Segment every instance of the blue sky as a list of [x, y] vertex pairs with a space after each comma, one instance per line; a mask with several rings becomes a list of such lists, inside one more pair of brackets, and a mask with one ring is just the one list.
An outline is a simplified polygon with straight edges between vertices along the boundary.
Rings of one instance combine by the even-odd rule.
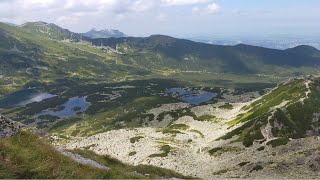
[[12, 22], [19, 24], [30, 21], [43, 21], [55, 23], [76, 32], [84, 32], [94, 27], [100, 29], [111, 28], [118, 29], [129, 35], [140, 36], [147, 36], [153, 34], [164, 34], [183, 37], [184, 36], [259, 36], [271, 34], [314, 35], [320, 35], [320, 0], [0, 0], [0, 21]]

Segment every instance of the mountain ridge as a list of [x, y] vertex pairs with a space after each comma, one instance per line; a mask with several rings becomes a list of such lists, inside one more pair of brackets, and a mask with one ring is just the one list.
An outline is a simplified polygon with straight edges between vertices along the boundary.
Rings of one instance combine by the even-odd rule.
[[[121, 38], [119, 39], [126, 38], [124, 39], [129, 38], [146, 39], [150, 39], [161, 38], [172, 39], [183, 40], [187, 42], [191, 42], [195, 43], [204, 44], [215, 46], [228, 47], [239, 47], [243, 46], [252, 47], [256, 47], [265, 49], [278, 50], [280, 49], [278, 49], [262, 47], [254, 45], [242, 44], [242, 43], [234, 45], [217, 45], [208, 43], [200, 42], [195, 41], [184, 38], [177, 38], [172, 36], [159, 34], [154, 34], [147, 37], [130, 37], [126, 35], [120, 31], [115, 29], [103, 29], [99, 30], [95, 28], [92, 28], [89, 32], [93, 30], [99, 32], [104, 32], [112, 31], [119, 32], [123, 34], [123, 36], [117, 37], [111, 37], [105, 38], [101, 37], [95, 38], [93, 39], [100, 39], [117, 38]], [[39, 25], [52, 27], [68, 31], [70, 33], [81, 35], [82, 34], [83, 35], [86, 33], [76, 33], [71, 31], [67, 29], [65, 29], [53, 23], [49, 23], [41, 21], [37, 21], [39, 22], [27, 22], [19, 26], [19, 27], [23, 27], [31, 25], [35, 25], [37, 24]], [[294, 49], [299, 48], [307, 48], [316, 50], [320, 51], [320, 50], [312, 46], [308, 45], [297, 45], [296, 47], [285, 49], [286, 50]], [[9, 24], [5, 22], [1, 22], [8, 25], [10, 25], [11, 23]]]
[[84, 33], [80, 33], [87, 37], [94, 39], [101, 38], [109, 38], [113, 37], [114, 38], [127, 37], [127, 35], [122, 32], [118, 30], [110, 29], [104, 29], [98, 30], [94, 28], [93, 28], [89, 31]]
[[[230, 46], [213, 45], [162, 35], [152, 35], [148, 37], [129, 37], [92, 39], [50, 23], [37, 22], [35, 23], [27, 23], [20, 27], [15, 27], [0, 23], [0, 35], [2, 39], [0, 46], [0, 55], [4, 61], [0, 67], [3, 76], [11, 75], [12, 79], [16, 78], [12, 86], [18, 81], [21, 87], [30, 80], [41, 81], [45, 77], [50, 79], [51, 77], [58, 78], [61, 74], [65, 77], [74, 78], [74, 73], [79, 75], [76, 77], [97, 79], [130, 75], [136, 78], [156, 77], [169, 78], [175, 78], [189, 72], [195, 73], [200, 78], [204, 80], [200, 83], [212, 83], [201, 74], [208, 73], [216, 74], [214, 83], [231, 83], [229, 74], [234, 77], [244, 76], [252, 82], [250, 76], [265, 77], [263, 81], [268, 83], [278, 81], [289, 76], [297, 76], [316, 72], [320, 61], [318, 50], [304, 46], [286, 50], [278, 50], [246, 45]], [[2, 88], [4, 92], [8, 91], [8, 87]], [[9, 83], [11, 81], [5, 81], [5, 85]], [[195, 84], [195, 79], [190, 82]]]
[[20, 28], [24, 29], [29, 32], [34, 33], [36, 33], [40, 35], [54, 39], [61, 40], [69, 40], [72, 42], [79, 42], [84, 40], [84, 41], [88, 40], [86, 37], [78, 33], [71, 32], [70, 30], [66, 29], [63, 28], [53, 23], [49, 23], [41, 21], [37, 21], [39, 22], [27, 22], [19, 26]]

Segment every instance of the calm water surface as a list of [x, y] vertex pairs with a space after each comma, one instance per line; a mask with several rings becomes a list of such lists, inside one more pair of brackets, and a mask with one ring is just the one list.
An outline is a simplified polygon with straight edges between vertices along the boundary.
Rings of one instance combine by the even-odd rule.
[[170, 88], [172, 89], [167, 89], [165, 92], [169, 94], [173, 94], [178, 96], [180, 98], [185, 102], [191, 104], [195, 104], [195, 105], [207, 102], [211, 100], [218, 95], [217, 94], [217, 93], [208, 92], [204, 91], [196, 91], [188, 90], [181, 88]]
[[55, 116], [62, 118], [69, 117], [73, 116], [80, 112], [83, 112], [89, 107], [90, 103], [86, 101], [86, 97], [72, 97], [74, 98], [70, 98], [67, 102], [60, 106], [64, 107], [63, 109], [58, 111], [52, 110], [46, 110], [40, 113], [36, 114], [36, 116], [46, 115], [50, 115]]

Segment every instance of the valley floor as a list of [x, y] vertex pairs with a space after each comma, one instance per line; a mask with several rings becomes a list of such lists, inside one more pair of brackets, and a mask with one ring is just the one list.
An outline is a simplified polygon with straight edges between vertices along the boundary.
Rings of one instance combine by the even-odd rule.
[[[68, 149], [91, 147], [89, 149], [101, 155], [107, 154], [122, 161], [133, 165], [146, 164], [170, 169], [188, 176], [198, 177], [206, 179], [211, 178], [273, 178], [314, 178], [319, 177], [320, 163], [320, 139], [316, 137], [305, 138], [291, 141], [286, 145], [273, 148], [268, 146], [261, 151], [261, 145], [257, 144], [249, 148], [243, 147], [240, 143], [236, 143], [226, 146], [224, 150], [215, 156], [210, 156], [207, 150], [227, 143], [223, 141], [213, 141], [207, 144], [196, 137], [191, 135], [177, 135], [176, 137], [164, 136], [160, 133], [156, 133], [154, 128], [142, 128], [141, 129], [112, 131], [110, 132], [79, 140], [74, 141], [62, 146]], [[163, 151], [159, 151], [159, 147], [163, 147], [163, 143], [170, 146], [170, 152], [162, 157]], [[143, 136], [144, 138], [135, 143], [130, 143], [130, 137]], [[196, 142], [187, 143], [187, 138], [192, 138]]]
[[[88, 156], [80, 156], [79, 151], [84, 150], [84, 154], [93, 152], [104, 157], [109, 157], [117, 159], [131, 167], [137, 167], [143, 165], [148, 165], [168, 169], [188, 177], [195, 177], [207, 179], [218, 178], [266, 178], [270, 179], [289, 178], [317, 178], [320, 174], [320, 138], [316, 134], [319, 120], [318, 109], [307, 113], [308, 117], [312, 117], [305, 132], [300, 129], [299, 121], [288, 113], [289, 121], [295, 125], [288, 124], [286, 115], [279, 118], [279, 112], [288, 112], [293, 108], [293, 112], [299, 112], [302, 105], [307, 109], [320, 103], [312, 100], [319, 96], [317, 89], [320, 85], [316, 79], [296, 79], [280, 84], [272, 90], [263, 90], [264, 93], [270, 91], [261, 97], [258, 91], [239, 91], [231, 89], [220, 89], [215, 98], [201, 104], [192, 104], [178, 101], [182, 99], [169, 99], [182, 97], [176, 94], [166, 94], [161, 91], [152, 91], [150, 86], [146, 97], [138, 97], [128, 103], [124, 102], [122, 107], [115, 110], [110, 116], [118, 116], [124, 114], [125, 116], [111, 120], [106, 117], [107, 113], [94, 116], [84, 120], [78, 117], [89, 117], [81, 113], [77, 115], [78, 119], [67, 123], [68, 118], [63, 118], [55, 124], [48, 126], [50, 139], [59, 152], [78, 162], [102, 169], [109, 169], [108, 163], [99, 162], [99, 158], [92, 159], [92, 154]], [[94, 100], [101, 100], [101, 95], [111, 99], [100, 103], [104, 103], [126, 97], [124, 92], [133, 91], [129, 94], [139, 94], [136, 86], [125, 85], [112, 87], [101, 86], [102, 89], [110, 89], [111, 94], [101, 93]], [[298, 131], [303, 132], [303, 136], [290, 139], [291, 135]], [[193, 88], [178, 89], [186, 93]], [[197, 98], [202, 97], [192, 94], [192, 97]], [[103, 108], [103, 104], [99, 104], [98, 108]], [[32, 105], [42, 104], [40, 101]], [[303, 113], [308, 112], [302, 108]], [[147, 88], [140, 88], [144, 91]], [[204, 92], [202, 88], [199, 92]]]
[[[173, 170], [187, 176], [197, 177], [206, 179], [215, 178], [297, 178], [314, 178], [319, 177], [320, 165], [320, 141], [319, 137], [312, 137], [290, 140], [288, 144], [280, 146], [274, 147], [267, 145], [268, 141], [262, 142], [255, 142], [251, 147], [245, 147], [241, 142], [237, 141], [238, 135], [228, 140], [217, 140], [222, 136], [242, 125], [242, 123], [234, 126], [227, 125], [226, 123], [247, 112], [244, 107], [248, 105], [252, 102], [250, 97], [258, 95], [254, 94], [238, 96], [225, 94], [221, 101], [214, 104], [202, 105], [192, 107], [185, 103], [178, 103], [166, 104], [148, 111], [146, 113], [155, 115], [152, 121], [145, 119], [145, 127], [113, 130], [88, 137], [74, 137], [70, 140], [62, 143], [57, 138], [56, 145], [58, 147], [70, 150], [77, 149], [89, 149], [100, 155], [109, 155], [131, 165], [137, 165], [141, 164], [152, 165]], [[159, 120], [160, 113], [176, 111], [186, 111], [186, 108], [190, 108], [191, 112], [200, 118], [194, 119], [194, 117], [186, 115], [175, 119], [168, 114]], [[226, 108], [226, 104], [231, 107]]]

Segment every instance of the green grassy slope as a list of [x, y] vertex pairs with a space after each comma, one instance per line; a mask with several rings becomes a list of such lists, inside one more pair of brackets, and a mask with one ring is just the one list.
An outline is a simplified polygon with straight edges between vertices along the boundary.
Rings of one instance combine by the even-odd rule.
[[4, 138], [0, 139], [0, 178], [11, 179], [23, 178], [32, 179], [68, 179], [72, 178], [77, 179], [100, 179], [105, 178], [110, 179], [114, 179], [151, 178], [168, 178], [172, 177], [181, 178], [188, 178], [169, 170], [168, 170], [151, 166], [139, 165], [141, 166], [132, 166], [124, 164], [119, 161], [106, 156], [99, 156], [90, 151], [78, 150], [75, 152], [85, 157], [95, 161], [110, 168], [109, 170], [103, 170], [94, 168], [88, 165], [82, 165], [58, 153], [52, 146], [48, 144], [44, 138], [40, 138], [29, 132], [23, 131], [10, 138]]
[[58, 178], [102, 178], [106, 172], [85, 165], [81, 165], [66, 157], [61, 155], [52, 147], [41, 140], [31, 133], [27, 132], [22, 132], [10, 138], [0, 139], [0, 157], [1, 161], [0, 166], [0, 178], [39, 178], [43, 179]]
[[[204, 44], [182, 39], [177, 39], [172, 37], [159, 35], [155, 35], [145, 38], [133, 38], [135, 37], [122, 38], [96, 39], [92, 40], [93, 44], [99, 46], [101, 45], [110, 46], [114, 48], [118, 47], [123, 53], [128, 53], [128, 48], [130, 48], [130, 52], [134, 52], [138, 58], [149, 56], [152, 63], [163, 66], [176, 67], [177, 69], [184, 70], [204, 71], [224, 73], [253, 74], [259, 73], [264, 74], [274, 74], [281, 75], [278, 70], [283, 70], [287, 69], [282, 75], [286, 74], [302, 72], [299, 68], [304, 67], [308, 67], [319, 64], [319, 57], [320, 51], [314, 49], [313, 54], [306, 53], [313, 47], [298, 47], [294, 49], [286, 50], [277, 50], [246, 45], [226, 46]], [[121, 45], [127, 49], [121, 49]]]
[[[221, 138], [224, 139], [229, 139], [235, 135], [239, 135], [238, 140], [243, 142], [244, 145], [249, 146], [255, 141], [259, 141], [262, 142], [267, 140], [270, 141], [277, 139], [300, 138], [310, 135], [318, 135], [319, 119], [316, 114], [320, 112], [320, 83], [319, 78], [312, 78], [308, 79], [297, 79], [287, 83], [282, 83], [274, 90], [260, 99], [249, 105], [243, 109], [248, 111], [235, 119], [227, 123], [228, 125], [233, 126], [242, 123], [242, 125]], [[267, 126], [272, 127], [269, 130], [269, 134], [271, 135], [272, 139], [266, 139], [263, 133]]]
[[48, 83], [54, 82], [58, 79], [89, 80], [102, 81], [100, 80], [117, 81], [125, 80], [131, 77], [140, 76], [140, 74], [149, 74], [149, 71], [135, 65], [125, 64], [121, 62], [121, 58], [116, 53], [109, 53], [105, 51], [91, 46], [58, 41], [34, 32], [17, 27], [10, 26], [0, 23], [0, 34], [1, 38], [0, 49], [0, 72], [1, 77], [0, 82], [0, 93], [4, 94], [20, 87], [29, 82], [36, 81]]
[[47, 37], [58, 40], [69, 40], [73, 42], [78, 42], [83, 40], [87, 40], [88, 38], [80, 34], [71, 32], [69, 30], [65, 29], [62, 28], [52, 23], [40, 22], [42, 21], [38, 22], [28, 22], [22, 25], [21, 24], [21, 28], [29, 32], [38, 34], [42, 36]]

